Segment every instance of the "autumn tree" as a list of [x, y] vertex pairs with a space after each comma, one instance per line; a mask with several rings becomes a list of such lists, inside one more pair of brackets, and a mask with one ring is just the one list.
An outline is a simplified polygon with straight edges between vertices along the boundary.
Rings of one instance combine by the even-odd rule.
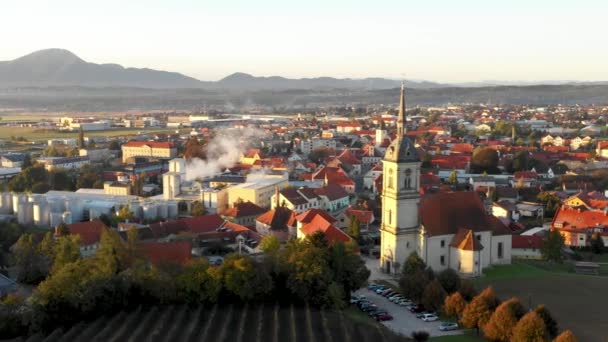
[[578, 341], [574, 335], [571, 330], [564, 330], [560, 335], [555, 338], [554, 342], [578, 342]]
[[542, 257], [546, 260], [562, 263], [562, 250], [564, 247], [564, 238], [558, 230], [551, 230], [546, 239], [542, 241], [540, 250]]
[[207, 213], [206, 209], [204, 205], [201, 201], [194, 201], [191, 205], [191, 215], [195, 217], [204, 215]]
[[354, 240], [358, 240], [358, 239], [360, 235], [360, 223], [359, 219], [355, 216], [354, 215], [350, 217], [350, 222], [348, 227], [346, 231], [348, 235], [352, 237]]
[[259, 246], [262, 251], [267, 254], [273, 255], [277, 253], [279, 251], [280, 247], [280, 243], [278, 239], [275, 235], [270, 234], [265, 236], [264, 236], [261, 241]]
[[513, 329], [519, 320], [524, 315], [525, 310], [518, 298], [512, 298], [500, 304], [492, 314], [488, 322], [483, 329], [486, 337], [493, 341], [503, 341], [507, 342], [511, 340]]
[[50, 273], [55, 273], [67, 264], [75, 261], [79, 259], [80, 255], [80, 235], [66, 235], [58, 238], [55, 244], [54, 248], [54, 252], [53, 265]]
[[511, 341], [516, 342], [543, 342], [547, 340], [546, 329], [544, 323], [541, 317], [540, 317], [536, 312], [532, 311], [523, 316], [519, 321], [513, 328]]
[[541, 304], [536, 307], [534, 311], [540, 316], [544, 323], [547, 331], [547, 335], [552, 338], [556, 337], [559, 331], [558, 324], [547, 308]]
[[443, 307], [443, 311], [447, 316], [454, 317], [460, 317], [463, 311], [467, 304], [467, 303], [459, 292], [455, 292], [445, 298]]
[[497, 151], [491, 148], [487, 147], [477, 147], [473, 152], [470, 163], [471, 171], [475, 173], [481, 173], [486, 172], [489, 174], [496, 174], [500, 172], [498, 168], [498, 163], [499, 159]]
[[478, 295], [469, 302], [463, 311], [461, 319], [461, 324], [468, 328], [475, 328], [478, 330], [484, 327], [490, 318], [493, 311], [499, 303], [494, 293], [493, 287], [488, 287]]
[[134, 213], [130, 210], [129, 206], [124, 206], [119, 209], [120, 210], [116, 213], [116, 217], [119, 221], [124, 222], [133, 218], [134, 217]]
[[440, 280], [435, 279], [427, 284], [422, 294], [421, 301], [425, 308], [432, 310], [439, 310], [444, 302], [446, 296], [446, 292], [439, 281]]
[[453, 185], [459, 184], [458, 183], [458, 175], [456, 171], [457, 170], [452, 170], [448, 178], [447, 179], [447, 183]]

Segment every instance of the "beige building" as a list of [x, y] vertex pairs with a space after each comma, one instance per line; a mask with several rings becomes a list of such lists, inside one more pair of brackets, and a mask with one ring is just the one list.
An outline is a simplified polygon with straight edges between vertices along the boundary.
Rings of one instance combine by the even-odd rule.
[[122, 145], [122, 160], [125, 164], [131, 157], [143, 157], [166, 158], [175, 158], [177, 155], [177, 149], [171, 142], [144, 142], [132, 141]]
[[277, 189], [283, 189], [289, 185], [287, 174], [282, 174], [280, 175], [257, 175], [248, 177], [246, 182], [228, 188], [228, 205], [233, 207], [235, 203], [243, 201], [244, 202], [249, 201], [263, 208], [269, 208], [271, 204], [271, 198]]
[[131, 187], [129, 184], [107, 181], [109, 182], [104, 182], [104, 194], [111, 195], [131, 195]]

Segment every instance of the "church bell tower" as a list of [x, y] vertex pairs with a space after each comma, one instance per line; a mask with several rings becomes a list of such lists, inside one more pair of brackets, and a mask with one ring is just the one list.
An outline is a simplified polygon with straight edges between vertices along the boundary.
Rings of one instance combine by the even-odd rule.
[[413, 142], [405, 135], [406, 130], [405, 89], [402, 83], [396, 138], [387, 149], [383, 162], [382, 209], [380, 264], [381, 269], [385, 272], [395, 274], [400, 272], [403, 263], [413, 250], [420, 254], [419, 243], [420, 226], [419, 221], [419, 211], [420, 196], [419, 192], [420, 182], [420, 171], [421, 163]]

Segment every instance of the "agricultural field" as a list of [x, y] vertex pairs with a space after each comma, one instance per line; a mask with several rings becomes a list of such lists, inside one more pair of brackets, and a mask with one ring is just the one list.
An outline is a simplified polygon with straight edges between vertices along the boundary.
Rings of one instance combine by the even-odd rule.
[[46, 337], [40, 334], [29, 337], [26, 341], [191, 341], [277, 342], [288, 341], [300, 342], [317, 341], [339, 342], [344, 341], [370, 342], [381, 341], [408, 341], [408, 339], [395, 335], [379, 324], [362, 324], [351, 320], [348, 316], [338, 311], [322, 311], [313, 308], [290, 305], [267, 304], [263, 305], [217, 304], [211, 307], [179, 305], [144, 309], [140, 308], [131, 312], [123, 312], [110, 316], [103, 316], [91, 322], [81, 322], [69, 328], [64, 329], [58, 328]]
[[[75, 138], [78, 136], [78, 132], [61, 132], [57, 130], [34, 127], [26, 127], [0, 126], [0, 139], [7, 139], [12, 136], [17, 137], [24, 137], [29, 142], [45, 142], [50, 139], [55, 138]], [[129, 136], [134, 136], [143, 131], [147, 134], [162, 133], [174, 133], [176, 130], [169, 130], [165, 128], [148, 128], [144, 129], [138, 128], [116, 128], [111, 130], [99, 131], [89, 131], [85, 132], [85, 136], [91, 137], [100, 136], [110, 137]]]
[[572, 329], [579, 341], [600, 342], [605, 342], [608, 330], [608, 321], [605, 316], [604, 307], [598, 303], [608, 303], [608, 277], [580, 275], [568, 272], [567, 265], [548, 265], [544, 268], [525, 263], [514, 263], [513, 265], [499, 266], [494, 267], [486, 272], [485, 276], [476, 280], [476, 284], [479, 289], [492, 285], [495, 289], [497, 296], [503, 300], [518, 296], [524, 305], [531, 306], [545, 304], [557, 321], [561, 329]]

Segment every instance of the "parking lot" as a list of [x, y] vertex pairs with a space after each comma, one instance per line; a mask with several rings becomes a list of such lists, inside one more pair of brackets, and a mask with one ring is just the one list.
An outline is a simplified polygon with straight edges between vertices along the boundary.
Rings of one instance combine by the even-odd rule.
[[416, 314], [412, 313], [403, 306], [398, 305], [391, 302], [386, 298], [376, 293], [365, 288], [355, 291], [355, 294], [364, 296], [379, 307], [386, 310], [393, 318], [393, 320], [380, 322], [384, 325], [395, 332], [405, 336], [410, 337], [412, 332], [424, 330], [429, 333], [431, 337], [449, 335], [457, 335], [462, 333], [462, 330], [447, 331], [440, 331], [439, 328], [441, 321], [425, 322], [418, 318], [416, 318]]

